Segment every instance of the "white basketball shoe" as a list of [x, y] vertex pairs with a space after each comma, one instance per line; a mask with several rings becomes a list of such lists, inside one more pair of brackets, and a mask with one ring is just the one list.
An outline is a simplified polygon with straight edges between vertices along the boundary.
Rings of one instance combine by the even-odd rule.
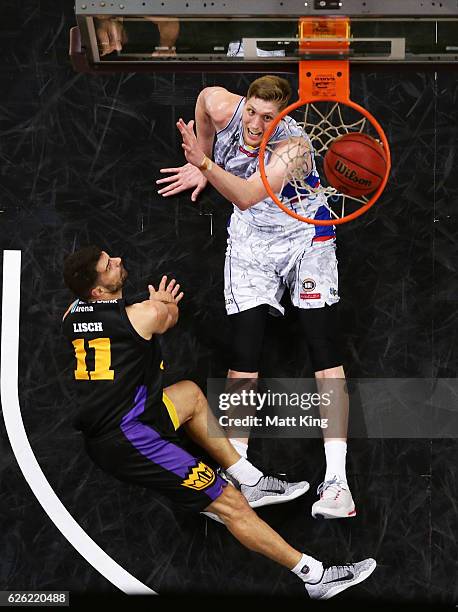
[[317, 490], [320, 499], [313, 504], [311, 513], [314, 518], [332, 519], [341, 518], [350, 518], [356, 516], [356, 508], [350, 491], [347, 483], [335, 474], [331, 480], [327, 480], [320, 484]]

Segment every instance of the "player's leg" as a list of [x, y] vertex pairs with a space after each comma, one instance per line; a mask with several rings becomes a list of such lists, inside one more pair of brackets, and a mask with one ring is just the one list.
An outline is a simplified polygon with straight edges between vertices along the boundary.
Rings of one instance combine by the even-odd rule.
[[339, 306], [335, 305], [314, 309], [300, 310], [299, 315], [303, 335], [309, 348], [318, 390], [322, 397], [328, 397], [329, 403], [320, 405], [320, 417], [327, 420], [328, 428], [323, 430], [326, 470], [323, 482], [318, 489], [320, 498], [312, 507], [312, 516], [319, 518], [343, 518], [355, 516], [355, 505], [348, 485], [346, 473], [346, 464], [349, 400], [342, 360], [339, 348], [341, 344], [338, 311]]
[[[243, 390], [248, 392], [257, 390], [257, 384], [263, 340], [268, 312], [268, 304], [262, 304], [249, 309], [229, 315], [229, 324], [231, 351], [228, 374], [228, 379], [227, 389], [228, 393], [235, 392], [239, 393]], [[232, 444], [242, 457], [247, 457], [248, 439], [235, 435], [229, 429], [227, 433]], [[255, 415], [256, 405], [247, 407], [247, 415]]]
[[205, 509], [208, 511], [217, 514], [237, 540], [247, 548], [262, 555], [287, 568], [301, 579], [310, 597], [314, 599], [327, 599], [352, 586], [366, 579], [375, 570], [376, 562], [372, 559], [367, 559], [358, 563], [342, 566], [333, 566], [325, 569], [320, 561], [311, 556], [301, 552], [291, 546], [253, 511], [244, 498], [237, 490], [231, 487], [226, 487], [222, 494]]
[[375, 568], [375, 562], [371, 559], [349, 566], [336, 566], [324, 570], [321, 562], [294, 549], [254, 513], [241, 493], [226, 483], [212, 468], [180, 447], [171, 421], [162, 418], [159, 404], [155, 413], [158, 417], [158, 423], [145, 424], [134, 414], [124, 420], [121, 428], [109, 436], [96, 439], [86, 439], [86, 448], [91, 459], [102, 469], [122, 481], [160, 492], [184, 510], [195, 512], [205, 511], [216, 514], [241, 543], [250, 549], [260, 553], [290, 569], [303, 580], [306, 589], [312, 598], [323, 599], [331, 597], [365, 579]]
[[323, 431], [326, 464], [325, 479], [318, 489], [320, 497], [311, 510], [314, 517], [335, 518], [351, 517], [356, 514], [353, 500], [348, 487], [346, 472], [346, 461], [349, 403], [340, 348], [342, 344], [339, 316], [338, 299], [338, 276], [334, 240], [322, 241], [314, 242], [302, 252], [290, 277], [290, 288], [293, 304], [299, 308], [299, 318], [303, 337], [309, 349], [318, 389], [321, 394], [326, 393], [331, 399], [329, 405], [320, 405], [320, 417], [328, 420], [329, 427]]
[[[228, 386], [238, 386], [237, 379], [244, 379], [247, 391], [256, 390], [265, 326], [269, 308], [274, 308], [283, 314], [283, 309], [279, 302], [279, 290], [281, 282], [276, 272], [277, 258], [270, 256], [272, 236], [267, 230], [261, 232], [246, 223], [233, 214], [228, 230], [229, 235], [224, 268], [224, 289], [226, 309], [229, 319], [231, 343], [231, 353], [228, 376]], [[248, 446], [248, 439], [234, 436], [229, 432], [230, 439], [241, 455], [246, 457]]]
[[164, 389], [165, 399], [168, 409], [176, 412], [179, 426], [183, 427], [189, 437], [208, 453], [224, 469], [228, 468], [239, 460], [240, 456], [229, 442], [209, 407], [206, 399], [200, 388], [193, 381], [185, 380], [174, 384]]
[[266, 505], [290, 501], [305, 493], [309, 488], [309, 484], [305, 482], [289, 483], [272, 476], [266, 476], [245, 458], [240, 456], [229, 441], [209, 407], [206, 398], [198, 386], [191, 381], [182, 381], [164, 389], [165, 401], [168, 410], [176, 415], [171, 419], [184, 428], [188, 436], [216, 460], [229, 476], [240, 488], [252, 507], [258, 507]]

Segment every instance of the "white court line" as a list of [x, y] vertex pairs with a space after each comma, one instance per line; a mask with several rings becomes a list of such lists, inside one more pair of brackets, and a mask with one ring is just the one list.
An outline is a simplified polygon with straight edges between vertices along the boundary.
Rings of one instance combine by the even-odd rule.
[[126, 594], [157, 594], [121, 567], [94, 542], [73, 518], [59, 499], [47, 480], [38, 463], [28, 440], [21, 414], [18, 392], [18, 369], [21, 251], [4, 250], [3, 272], [2, 328], [1, 333], [1, 394], [3, 413], [6, 429], [15, 457], [26, 480], [39, 502], [51, 520], [79, 554], [110, 582]]

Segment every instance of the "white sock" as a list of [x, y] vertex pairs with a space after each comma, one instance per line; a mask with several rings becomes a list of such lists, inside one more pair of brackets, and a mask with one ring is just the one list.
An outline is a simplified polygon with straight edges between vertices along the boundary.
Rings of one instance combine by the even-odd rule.
[[323, 572], [323, 567], [322, 563], [318, 560], [310, 556], [303, 554], [299, 562], [291, 571], [299, 577], [305, 582], [310, 582], [314, 583], [319, 582], [322, 576]]
[[237, 439], [235, 439], [229, 438], [229, 441], [241, 457], [247, 458], [247, 456], [248, 444]]
[[227, 473], [241, 484], [245, 484], [251, 486], [255, 485], [264, 474], [253, 465], [245, 458], [241, 457], [237, 462], [225, 470]]
[[346, 462], [347, 442], [340, 440], [333, 440], [325, 443], [324, 445], [326, 460], [326, 467], [325, 480], [331, 480], [336, 475], [340, 477], [345, 483], [347, 482], [346, 475]]

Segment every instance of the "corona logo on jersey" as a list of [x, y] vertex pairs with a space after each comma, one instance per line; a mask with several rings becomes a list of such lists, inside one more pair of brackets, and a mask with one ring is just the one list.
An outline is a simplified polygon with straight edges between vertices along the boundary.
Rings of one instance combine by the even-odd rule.
[[200, 461], [197, 466], [193, 467], [188, 474], [186, 478], [182, 483], [182, 486], [197, 490], [201, 490], [211, 485], [215, 480], [215, 474], [213, 470], [207, 465]]

